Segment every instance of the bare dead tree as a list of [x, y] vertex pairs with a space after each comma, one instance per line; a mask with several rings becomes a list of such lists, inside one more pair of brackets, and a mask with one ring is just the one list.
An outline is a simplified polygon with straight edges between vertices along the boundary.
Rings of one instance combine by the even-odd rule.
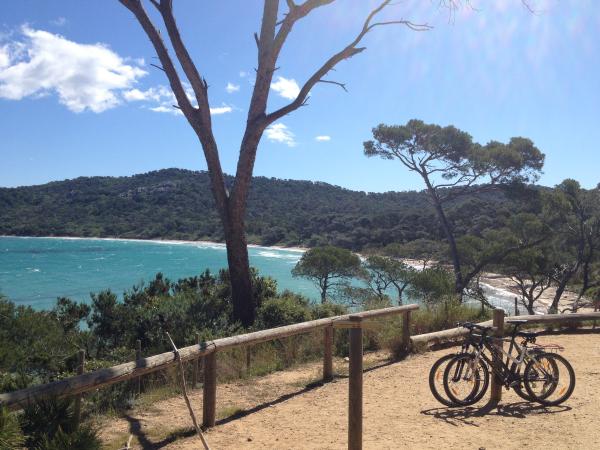
[[364, 37], [375, 28], [390, 25], [401, 25], [415, 31], [423, 31], [432, 28], [426, 24], [417, 24], [404, 19], [375, 21], [381, 12], [390, 5], [391, 0], [382, 1], [367, 16], [360, 31], [351, 42], [324, 62], [305, 82], [296, 98], [288, 104], [272, 112], [267, 112], [267, 103], [272, 79], [280, 53], [295, 24], [318, 8], [333, 3], [335, 0], [307, 0], [298, 4], [292, 0], [286, 0], [288, 11], [279, 20], [279, 0], [264, 0], [261, 28], [255, 38], [258, 50], [258, 65], [256, 69], [256, 79], [248, 111], [246, 127], [240, 146], [240, 152], [235, 177], [231, 190], [227, 189], [219, 155], [218, 146], [213, 133], [209, 106], [208, 85], [195, 64], [184, 43], [174, 17], [172, 0], [149, 0], [159, 13], [178, 62], [193, 91], [195, 100], [191, 100], [186, 94], [184, 82], [159, 30], [149, 17], [142, 0], [118, 0], [134, 15], [153, 45], [177, 101], [177, 105], [198, 137], [206, 159], [212, 191], [224, 231], [232, 291], [234, 315], [244, 325], [250, 325], [254, 319], [255, 306], [253, 302], [251, 276], [250, 272], [245, 231], [245, 216], [248, 196], [258, 145], [265, 129], [275, 121], [305, 105], [311, 89], [318, 83], [336, 84], [345, 89], [345, 84], [325, 79], [326, 75], [339, 63], [364, 51], [366, 47], [358, 47]]

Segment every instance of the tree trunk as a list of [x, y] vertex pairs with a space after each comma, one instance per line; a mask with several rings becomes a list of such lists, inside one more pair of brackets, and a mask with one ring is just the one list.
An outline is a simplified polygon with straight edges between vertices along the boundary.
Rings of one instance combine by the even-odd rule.
[[243, 326], [247, 327], [253, 324], [255, 317], [255, 302], [253, 298], [252, 285], [246, 239], [243, 223], [242, 226], [233, 227], [229, 226], [225, 235], [233, 307], [233, 312], [234, 320], [239, 320]]
[[403, 292], [408, 285], [408, 283], [405, 283], [401, 286], [398, 284], [394, 282], [393, 283], [396, 288], [398, 292], [398, 306], [402, 306], [403, 304]]
[[535, 314], [534, 305], [535, 300], [532, 298], [527, 298], [527, 302], [526, 307], [527, 310], [529, 315], [533, 315]]
[[450, 248], [450, 252], [452, 260], [455, 277], [455, 291], [460, 296], [461, 302], [464, 289], [465, 288], [458, 250], [453, 232], [442, 207], [441, 202], [437, 195], [435, 189], [430, 182], [428, 177], [423, 173], [421, 173], [422, 177], [424, 180], [438, 218], [447, 240]]
[[582, 286], [578, 296], [574, 303], [573, 312], [577, 312], [581, 298], [582, 298], [590, 287], [590, 281], [589, 277], [590, 269], [590, 264], [594, 255], [593, 252], [593, 247], [590, 243], [590, 249], [589, 253], [585, 259], [583, 263], [582, 272]]
[[548, 310], [548, 313], [558, 313], [558, 308], [560, 300], [569, 280], [572, 275], [571, 273], [568, 275], [564, 275], [557, 287], [553, 301]]
[[327, 299], [326, 294], [327, 296], [327, 291], [329, 287], [328, 281], [329, 277], [327, 275], [321, 284], [321, 303], [323, 304], [327, 303]]

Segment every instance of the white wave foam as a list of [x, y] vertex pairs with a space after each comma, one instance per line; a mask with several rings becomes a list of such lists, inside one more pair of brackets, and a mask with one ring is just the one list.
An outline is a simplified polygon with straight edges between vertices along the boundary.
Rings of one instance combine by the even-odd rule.
[[286, 254], [281, 252], [271, 251], [259, 251], [257, 255], [268, 258], [284, 259], [288, 259], [299, 260], [300, 256], [296, 254]]

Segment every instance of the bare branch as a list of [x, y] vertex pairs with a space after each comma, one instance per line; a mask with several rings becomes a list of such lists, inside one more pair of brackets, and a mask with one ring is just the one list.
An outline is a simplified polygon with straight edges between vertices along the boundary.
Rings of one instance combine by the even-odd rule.
[[320, 83], [327, 83], [337, 85], [341, 87], [344, 91], [348, 92], [347, 88], [345, 83], [338, 82], [329, 80], [324, 80], [322, 79], [317, 81]]
[[[305, 83], [302, 87], [299, 94], [296, 99], [287, 105], [271, 113], [266, 116], [266, 123], [269, 124], [297, 109], [304, 103], [310, 91], [318, 82], [322, 82], [324, 76], [340, 62], [353, 56], [365, 50], [365, 47], [357, 47], [366, 34], [375, 27], [396, 24], [402, 24], [414, 30], [423, 31], [432, 28], [426, 24], [415, 24], [409, 21], [402, 20], [372, 23], [373, 18], [386, 7], [391, 3], [391, 0], [385, 0], [369, 13], [365, 21], [361, 30], [352, 42], [343, 49], [328, 59]], [[281, 47], [295, 20], [295, 11], [291, 10], [281, 27], [276, 39], [276, 46]], [[304, 7], [313, 9], [324, 4], [331, 3], [331, 0], [309, 0], [295, 8], [300, 9]], [[304, 15], [308, 13], [303, 11]]]
[[158, 65], [151, 63], [150, 64], [150, 65], [164, 72], [166, 72], [164, 68]]
[[381, 22], [375, 23], [369, 26], [368, 31], [372, 29], [377, 26], [396, 25], [398, 24], [407, 26], [410, 29], [414, 31], [428, 31], [434, 28], [430, 25], [426, 24], [416, 24], [408, 20], [400, 19], [400, 20]]
[[187, 77], [192, 85], [198, 101], [198, 109], [194, 108], [186, 93], [185, 89], [166, 46], [158, 30], [151, 21], [140, 0], [118, 0], [133, 13], [147, 35], [156, 51], [179, 107], [201, 141], [202, 146], [209, 170], [213, 191], [219, 212], [222, 217], [226, 216], [226, 206], [228, 202], [228, 198], [216, 143], [212, 131], [210, 117], [210, 110], [206, 93], [207, 86], [205, 80], [201, 79], [182, 41], [172, 14], [172, 0], [161, 0], [160, 5], [156, 0], [151, 3], [156, 7], [157, 5], [169, 32], [169, 37]]
[[198, 105], [198, 109], [201, 121], [204, 128], [203, 132], [208, 132], [211, 124], [210, 111], [206, 88], [206, 83], [204, 82], [191, 58], [187, 49], [183, 42], [173, 14], [172, 4], [172, 0], [160, 0], [159, 10], [164, 22], [174, 50], [184, 72], [193, 89]]
[[191, 119], [194, 115], [194, 109], [186, 94], [181, 81], [166, 47], [157, 29], [151, 21], [146, 12], [140, 0], [119, 0], [122, 4], [134, 14], [140, 24], [153, 45], [169, 81], [172, 90], [180, 106], [186, 115]]

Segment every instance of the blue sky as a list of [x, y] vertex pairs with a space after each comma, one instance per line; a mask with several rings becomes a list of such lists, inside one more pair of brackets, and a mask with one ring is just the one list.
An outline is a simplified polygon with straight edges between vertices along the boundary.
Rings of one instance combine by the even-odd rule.
[[[353, 189], [371, 191], [422, 189], [420, 181], [397, 162], [364, 158], [361, 143], [370, 138], [370, 129], [380, 123], [401, 124], [412, 118], [443, 125], [452, 124], [470, 133], [477, 142], [506, 141], [512, 136], [528, 136], [547, 155], [542, 184], [553, 185], [568, 177], [578, 179], [586, 188], [598, 185], [600, 158], [600, 4], [594, 0], [532, 0], [533, 15], [518, 0], [470, 1], [474, 8], [463, 8], [450, 18], [447, 10], [436, 9], [437, 1], [404, 0], [389, 9], [386, 18], [403, 18], [435, 26], [432, 31], [418, 33], [398, 26], [376, 29], [365, 39], [366, 51], [339, 65], [331, 78], [347, 84], [348, 93], [333, 85], [322, 84], [313, 89], [308, 106], [280, 120], [262, 139], [254, 174], [272, 177], [319, 180]], [[0, 186], [29, 185], [85, 175], [128, 175], [171, 166], [200, 170], [207, 168], [197, 140], [184, 118], [173, 109], [164, 73], [149, 65], [155, 61], [152, 47], [132, 15], [115, 0], [98, 2], [27, 0], [1, 3], [0, 13]], [[259, 27], [261, 2], [257, 0], [206, 1], [175, 0], [175, 14], [191, 52], [208, 83], [214, 125], [224, 169], [231, 174], [235, 167], [256, 65], [256, 48], [252, 35]], [[373, 1], [339, 0], [303, 20], [294, 30], [281, 56], [270, 100], [271, 109], [285, 104], [302, 82], [332, 53], [353, 39]]]

